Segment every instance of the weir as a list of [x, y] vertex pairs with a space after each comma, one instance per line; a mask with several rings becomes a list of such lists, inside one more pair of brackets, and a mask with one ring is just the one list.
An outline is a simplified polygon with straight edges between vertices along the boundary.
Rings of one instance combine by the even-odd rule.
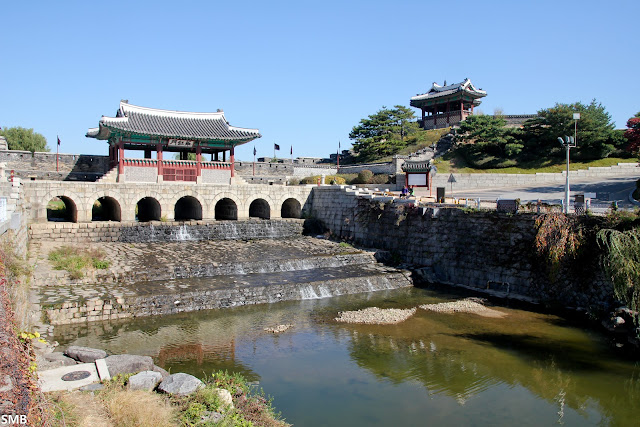
[[[36, 271], [35, 280], [39, 287], [39, 303], [50, 325], [69, 324], [196, 311], [293, 300], [316, 299], [358, 293], [371, 292], [412, 286], [410, 272], [384, 266], [376, 261], [377, 252], [358, 249], [323, 239], [302, 235], [303, 220], [288, 219], [283, 220], [211, 221], [192, 221], [178, 224], [157, 222], [146, 224], [135, 223], [101, 224], [66, 224], [67, 228], [54, 224], [33, 224], [30, 231], [33, 258], [41, 267]], [[56, 248], [81, 243], [88, 250], [102, 250], [110, 264], [106, 270], [94, 270], [82, 278], [72, 280], [66, 272], [44, 268], [49, 253]]]

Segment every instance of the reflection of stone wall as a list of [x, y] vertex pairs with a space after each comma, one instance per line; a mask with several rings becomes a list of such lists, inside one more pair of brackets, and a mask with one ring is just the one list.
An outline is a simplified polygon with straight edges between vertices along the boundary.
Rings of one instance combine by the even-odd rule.
[[482, 290], [488, 289], [544, 301], [555, 301], [573, 307], [599, 307], [613, 302], [611, 286], [606, 283], [596, 260], [581, 268], [582, 274], [562, 269], [552, 281], [546, 262], [535, 256], [534, 241], [536, 234], [534, 214], [509, 215], [492, 212], [469, 212], [456, 208], [406, 208], [397, 204], [387, 203], [390, 199], [357, 196], [354, 191], [328, 187], [314, 188], [312, 215], [319, 219], [336, 235], [348, 241], [352, 240], [363, 246], [387, 250], [409, 263], [421, 269], [423, 276], [430, 282], [461, 285]]

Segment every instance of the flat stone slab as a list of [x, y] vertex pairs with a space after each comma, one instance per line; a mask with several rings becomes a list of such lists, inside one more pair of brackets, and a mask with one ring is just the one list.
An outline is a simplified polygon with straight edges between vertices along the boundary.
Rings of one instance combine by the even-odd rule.
[[[77, 389], [100, 381], [95, 364], [96, 363], [82, 363], [71, 366], [67, 366], [49, 370], [38, 372], [38, 384], [43, 392], [58, 391], [64, 390], [68, 391]], [[72, 377], [85, 377], [81, 379], [66, 381], [62, 379], [65, 375]], [[87, 371], [89, 375], [83, 374]], [[75, 375], [74, 373], [84, 373]]]
[[160, 383], [158, 390], [168, 394], [180, 396], [186, 396], [191, 394], [198, 390], [199, 388], [204, 387], [204, 383], [194, 376], [184, 373], [178, 373], [176, 374], [172, 374]]
[[94, 362], [98, 359], [103, 359], [108, 356], [104, 350], [86, 347], [76, 346], [69, 346], [65, 353], [65, 355], [71, 358], [85, 363]]

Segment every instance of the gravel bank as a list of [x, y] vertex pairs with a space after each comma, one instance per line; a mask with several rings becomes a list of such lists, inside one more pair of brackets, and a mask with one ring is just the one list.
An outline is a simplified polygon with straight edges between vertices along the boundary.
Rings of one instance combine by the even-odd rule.
[[423, 309], [441, 313], [450, 313], [459, 312], [476, 314], [485, 317], [501, 318], [506, 316], [507, 314], [484, 306], [476, 299], [470, 298], [466, 299], [444, 303], [419, 305], [419, 307]]
[[365, 309], [354, 311], [339, 312], [338, 317], [334, 319], [339, 322], [350, 323], [373, 324], [395, 324], [404, 321], [416, 312], [416, 308], [406, 309], [381, 309], [377, 307], [371, 307]]

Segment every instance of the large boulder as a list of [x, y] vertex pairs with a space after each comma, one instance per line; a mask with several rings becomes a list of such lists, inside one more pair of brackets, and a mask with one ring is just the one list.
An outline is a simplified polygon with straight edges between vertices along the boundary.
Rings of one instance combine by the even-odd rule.
[[86, 347], [74, 346], [69, 346], [66, 351], [65, 355], [71, 358], [84, 363], [88, 363], [95, 362], [95, 360], [105, 358], [108, 354], [103, 350]]
[[152, 371], [154, 364], [152, 358], [148, 356], [144, 356], [123, 354], [124, 355], [114, 355], [106, 357], [105, 359], [110, 375], [113, 377], [119, 374], [134, 374], [143, 371]]
[[162, 381], [163, 377], [161, 373], [152, 371], [142, 371], [130, 377], [129, 378], [127, 387], [131, 390], [141, 390], [150, 391], [154, 390], [157, 385]]
[[204, 387], [204, 383], [194, 376], [184, 373], [177, 373], [169, 376], [160, 383], [158, 390], [168, 394], [180, 396], [186, 396], [191, 394], [198, 390], [199, 388]]

